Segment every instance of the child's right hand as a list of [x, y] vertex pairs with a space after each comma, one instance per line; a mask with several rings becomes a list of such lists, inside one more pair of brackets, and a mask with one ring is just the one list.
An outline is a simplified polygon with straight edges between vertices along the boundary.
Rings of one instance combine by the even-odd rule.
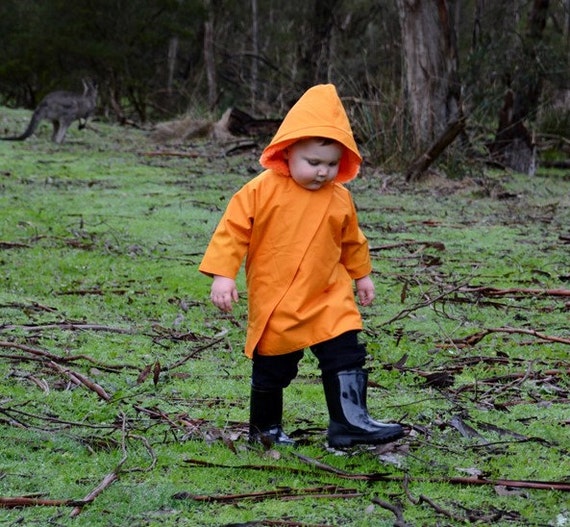
[[214, 305], [224, 312], [228, 312], [232, 310], [232, 301], [237, 302], [239, 298], [235, 280], [223, 276], [215, 275], [214, 274], [210, 298]]

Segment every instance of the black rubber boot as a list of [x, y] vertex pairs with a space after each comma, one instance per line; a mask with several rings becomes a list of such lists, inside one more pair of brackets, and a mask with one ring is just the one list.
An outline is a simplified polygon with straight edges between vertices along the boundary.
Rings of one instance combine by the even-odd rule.
[[282, 425], [283, 397], [283, 389], [264, 390], [251, 387], [250, 412], [249, 439], [250, 443], [260, 443], [266, 446], [276, 445], [291, 446], [295, 445], [294, 441], [283, 432]]
[[344, 448], [359, 444], [382, 444], [394, 441], [404, 436], [404, 429], [399, 424], [386, 424], [375, 421], [368, 414], [366, 400], [368, 374], [364, 369], [359, 369], [341, 371], [331, 374], [323, 374], [323, 383], [330, 419], [327, 436], [329, 446], [335, 448]]

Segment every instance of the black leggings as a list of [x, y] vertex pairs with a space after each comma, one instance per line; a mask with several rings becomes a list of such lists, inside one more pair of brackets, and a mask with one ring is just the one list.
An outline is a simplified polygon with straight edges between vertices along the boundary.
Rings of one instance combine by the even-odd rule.
[[[323, 374], [332, 373], [349, 369], [361, 368], [365, 362], [366, 350], [364, 345], [358, 343], [357, 335], [359, 331], [353, 330], [342, 334], [329, 340], [314, 345], [309, 347], [318, 360], [318, 366]], [[286, 354], [266, 356], [254, 353], [252, 369], [252, 386], [258, 389], [269, 390], [287, 387], [296, 376], [298, 372], [298, 364], [304, 354], [303, 349]]]

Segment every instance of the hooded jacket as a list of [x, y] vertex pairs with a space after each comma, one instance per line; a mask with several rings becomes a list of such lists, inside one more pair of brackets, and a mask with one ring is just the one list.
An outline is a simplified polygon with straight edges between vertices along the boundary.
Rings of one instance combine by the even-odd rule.
[[[342, 184], [357, 176], [361, 160], [346, 113], [334, 85], [317, 85], [308, 90], [289, 111], [271, 142], [262, 153], [260, 163], [266, 170], [246, 184], [232, 197], [212, 237], [199, 268], [205, 275], [219, 275], [235, 279], [244, 258], [248, 295], [248, 322], [245, 352], [251, 359], [255, 350], [262, 355], [279, 355], [302, 349], [337, 336], [347, 331], [362, 329], [362, 320], [355, 302], [352, 281], [372, 272], [368, 244], [358, 225], [356, 210], [350, 193]], [[344, 146], [336, 179], [318, 190], [308, 190], [297, 184], [290, 175], [283, 150], [301, 138], [322, 137], [336, 140]]]

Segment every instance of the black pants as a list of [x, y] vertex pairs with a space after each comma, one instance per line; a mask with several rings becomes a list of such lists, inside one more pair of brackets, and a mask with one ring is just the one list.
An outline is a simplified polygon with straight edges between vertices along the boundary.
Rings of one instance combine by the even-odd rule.
[[[360, 368], [364, 365], [366, 353], [365, 346], [357, 342], [358, 331], [354, 330], [342, 334], [334, 338], [309, 347], [318, 360], [318, 366], [323, 373], [332, 373], [344, 370]], [[304, 350], [299, 350], [282, 355], [265, 356], [254, 353], [252, 369], [252, 386], [258, 389], [269, 390], [287, 387], [296, 376], [298, 372], [298, 364], [304, 354]]]

